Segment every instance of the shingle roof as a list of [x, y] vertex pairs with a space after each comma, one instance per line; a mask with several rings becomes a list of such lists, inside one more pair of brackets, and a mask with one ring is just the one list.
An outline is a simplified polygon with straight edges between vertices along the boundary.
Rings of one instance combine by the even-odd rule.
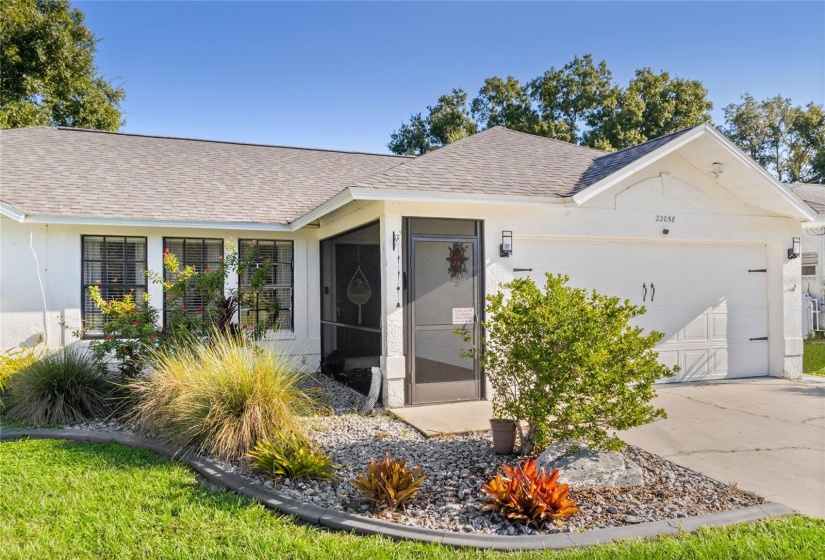
[[356, 181], [395, 166], [409, 159], [395, 156], [156, 137], [61, 128], [33, 127], [0, 131], [0, 200], [30, 214], [136, 219], [284, 224], [294, 220], [326, 201]]
[[287, 224], [314, 209], [348, 187], [544, 197], [570, 197], [692, 129], [687, 129], [617, 152], [609, 153], [552, 139], [495, 127], [416, 158], [371, 154], [160, 137], [59, 128], [34, 127], [0, 132], [0, 200], [28, 214], [126, 219]]
[[690, 128], [620, 151], [610, 153], [539, 136], [519, 132], [500, 127], [494, 127], [377, 174], [357, 186], [372, 188], [525, 196], [570, 197], [694, 128]]
[[819, 184], [793, 183], [787, 185], [794, 193], [818, 213], [825, 213], [825, 185]]

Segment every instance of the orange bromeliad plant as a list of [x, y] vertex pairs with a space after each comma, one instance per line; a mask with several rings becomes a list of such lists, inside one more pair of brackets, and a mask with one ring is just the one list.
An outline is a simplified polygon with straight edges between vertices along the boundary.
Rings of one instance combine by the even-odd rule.
[[482, 511], [494, 511], [509, 519], [539, 528], [549, 520], [566, 517], [579, 512], [574, 501], [568, 499], [569, 489], [568, 484], [556, 484], [560, 472], [556, 469], [549, 475], [545, 468], [537, 469], [535, 459], [528, 459], [523, 465], [512, 468], [507, 465], [502, 465], [504, 473], [499, 473], [488, 483], [483, 486], [483, 490], [488, 496]]

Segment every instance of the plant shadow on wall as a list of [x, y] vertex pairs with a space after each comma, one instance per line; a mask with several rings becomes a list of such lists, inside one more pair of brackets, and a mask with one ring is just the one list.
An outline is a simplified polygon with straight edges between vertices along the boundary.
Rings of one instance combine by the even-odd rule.
[[[262, 339], [268, 329], [277, 329], [274, 318], [278, 316], [280, 301], [263, 290], [274, 270], [271, 259], [259, 259], [255, 243], [245, 250], [242, 259], [231, 239], [226, 245], [226, 255], [215, 268], [199, 270], [189, 265], [182, 265], [178, 257], [167, 249], [163, 254], [164, 273], [146, 271], [150, 282], [163, 287], [165, 319], [163, 328], [158, 328], [162, 311], [150, 306], [148, 292], [136, 299], [132, 293], [127, 293], [120, 299], [104, 299], [98, 286], [89, 287], [89, 294], [104, 316], [102, 339], [92, 341], [91, 350], [100, 361], [112, 360], [116, 362], [122, 376], [132, 378], [143, 372], [153, 353], [163, 349], [184, 346], [194, 341], [212, 336], [216, 332], [232, 336], [240, 334], [254, 340]], [[270, 320], [239, 326], [234, 320], [241, 308], [261, 308], [261, 301]], [[226, 279], [231, 275], [238, 275], [246, 280], [242, 286], [225, 290]]]
[[[625, 445], [612, 431], [625, 430], [666, 416], [664, 410], [648, 404], [656, 396], [652, 385], [659, 379], [673, 376], [678, 368], [671, 369], [660, 363], [654, 347], [665, 336], [659, 331], [646, 332], [628, 323], [646, 311], [644, 307], [632, 305], [630, 301], [568, 286], [569, 276], [547, 274], [543, 291], [530, 279], [516, 279], [504, 286], [505, 290], [487, 297], [487, 320], [482, 323], [486, 336], [484, 348], [473, 348], [467, 354], [477, 355], [494, 391], [492, 402], [495, 419], [513, 421], [520, 437], [519, 454], [530, 455], [536, 446], [545, 447], [549, 441], [583, 441], [595, 449], [619, 450]], [[471, 336], [459, 329], [454, 332], [472, 345]]]

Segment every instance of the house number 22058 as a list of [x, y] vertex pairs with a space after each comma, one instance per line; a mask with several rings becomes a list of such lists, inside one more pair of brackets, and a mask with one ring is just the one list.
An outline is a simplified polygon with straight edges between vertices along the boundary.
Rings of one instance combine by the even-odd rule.
[[656, 215], [656, 222], [673, 223], [675, 222], [676, 217], [671, 215]]

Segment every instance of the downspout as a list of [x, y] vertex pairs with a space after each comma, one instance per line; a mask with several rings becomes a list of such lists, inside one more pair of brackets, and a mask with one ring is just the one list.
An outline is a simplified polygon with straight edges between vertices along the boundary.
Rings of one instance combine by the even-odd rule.
[[[43, 323], [44, 341], [47, 349], [49, 346], [49, 333], [47, 325], [48, 310], [45, 289], [41, 275], [38, 257], [33, 244], [33, 224], [30, 230], [30, 249], [34, 257], [36, 268], [37, 276], [40, 288], [43, 306]], [[48, 225], [45, 225], [46, 239], [47, 241], [48, 233]]]

